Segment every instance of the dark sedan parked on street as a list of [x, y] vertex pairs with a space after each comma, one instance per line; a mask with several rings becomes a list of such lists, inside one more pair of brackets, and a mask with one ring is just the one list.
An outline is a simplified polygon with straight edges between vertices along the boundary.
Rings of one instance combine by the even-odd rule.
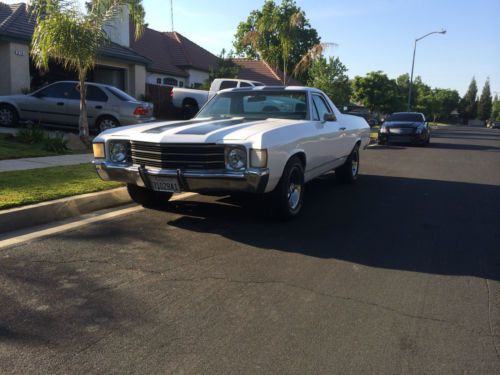
[[[16, 126], [18, 121], [31, 121], [39, 123], [77, 128], [80, 111], [80, 100], [79, 83], [75, 81], [58, 81], [27, 95], [0, 96], [0, 126]], [[114, 86], [94, 83], [86, 83], [86, 95], [88, 120], [90, 129], [99, 132], [118, 126], [135, 124], [153, 121], [153, 104], [139, 101]]]
[[378, 144], [386, 144], [391, 142], [398, 143], [408, 143], [420, 145], [426, 145], [430, 142], [431, 130], [423, 114], [416, 112], [396, 112], [387, 117], [381, 127], [378, 133]]

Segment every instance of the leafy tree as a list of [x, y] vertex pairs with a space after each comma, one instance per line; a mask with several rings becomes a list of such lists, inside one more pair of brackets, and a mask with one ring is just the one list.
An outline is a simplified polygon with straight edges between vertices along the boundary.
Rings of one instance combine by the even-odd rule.
[[232, 54], [231, 50], [227, 55], [225, 49], [222, 50], [218, 57], [218, 62], [216, 67], [210, 71], [209, 75], [209, 79], [204, 82], [201, 88], [208, 90], [212, 81], [218, 78], [237, 78], [241, 67], [234, 62], [232, 58]]
[[[284, 73], [292, 71], [301, 60], [310, 52], [312, 48], [320, 43], [320, 39], [316, 30], [312, 28], [302, 9], [297, 6], [295, 0], [283, 0], [279, 6], [272, 0], [267, 0], [261, 10], [255, 10], [251, 12], [246, 21], [239, 23], [233, 44], [237, 54], [250, 58], [260, 58], [266, 61], [276, 68], [282, 69]], [[307, 77], [307, 72], [304, 68], [298, 78], [305, 81]]]
[[128, 8], [131, 19], [135, 27], [135, 37], [139, 38], [144, 28], [144, 21], [145, 13], [142, 4], [142, 0], [93, 0], [87, 3], [86, 11], [80, 10], [79, 0], [32, 0], [32, 7], [36, 22], [31, 45], [31, 56], [38, 69], [48, 69], [49, 61], [52, 60], [62, 64], [64, 68], [76, 71], [79, 79], [80, 101], [79, 131], [80, 137], [87, 145], [89, 132], [86, 105], [86, 93], [85, 80], [89, 71], [95, 66], [98, 54], [101, 48], [110, 42], [104, 30], [106, 24], [122, 15], [124, 7]]
[[374, 72], [370, 72], [365, 77], [356, 76], [352, 82], [353, 96], [354, 100], [362, 104], [370, 110], [382, 113], [390, 113], [396, 111], [398, 108], [398, 103], [397, 96], [398, 88], [395, 80], [389, 79], [386, 74], [381, 71]]
[[346, 73], [348, 69], [346, 67], [338, 58], [329, 57], [328, 61], [325, 57], [321, 56], [313, 61], [309, 73], [309, 77], [307, 84], [310, 86], [318, 88], [327, 94], [336, 105], [339, 106], [348, 105], [351, 92], [351, 88], [349, 78]]
[[420, 97], [418, 104], [419, 111], [423, 112], [428, 118], [432, 117], [434, 122], [438, 119], [445, 120], [449, 118], [452, 111], [457, 108], [460, 100], [460, 96], [456, 90], [436, 88]]
[[485, 82], [478, 104], [478, 113], [479, 119], [484, 121], [490, 119], [492, 110], [492, 98], [491, 94], [489, 78]]
[[500, 121], [500, 101], [498, 97], [498, 95], [495, 95], [492, 106], [492, 110], [491, 117], [494, 121]]
[[470, 119], [475, 119], [477, 116], [477, 84], [475, 78], [473, 77], [466, 93], [462, 99], [460, 103], [460, 111], [462, 119], [466, 123]]

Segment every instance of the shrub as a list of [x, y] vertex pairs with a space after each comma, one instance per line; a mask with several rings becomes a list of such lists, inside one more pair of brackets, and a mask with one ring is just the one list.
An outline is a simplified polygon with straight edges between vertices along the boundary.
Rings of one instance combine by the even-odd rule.
[[43, 139], [42, 144], [43, 142], [44, 149], [50, 152], [54, 152], [59, 154], [63, 154], [68, 149], [67, 146], [67, 140], [65, 140], [63, 135], [59, 133], [56, 133], [53, 137], [49, 137], [47, 136]]
[[38, 125], [29, 125], [20, 129], [17, 133], [16, 137], [18, 141], [22, 143], [31, 144], [42, 143], [45, 137], [46, 137], [45, 133], [42, 128]]
[[21, 128], [17, 133], [16, 138], [18, 142], [32, 145], [37, 144], [41, 144], [46, 151], [62, 154], [67, 150], [67, 140], [65, 140], [63, 134], [59, 133], [55, 133], [53, 136], [49, 136], [49, 134], [42, 129], [39, 125], [29, 125], [24, 128]]

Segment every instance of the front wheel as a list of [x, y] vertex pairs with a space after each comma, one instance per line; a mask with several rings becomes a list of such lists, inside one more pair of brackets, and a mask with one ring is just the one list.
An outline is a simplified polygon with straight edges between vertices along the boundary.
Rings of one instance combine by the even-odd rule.
[[354, 148], [344, 164], [342, 166], [335, 169], [335, 173], [337, 180], [343, 183], [353, 183], [357, 180], [359, 171], [359, 163], [360, 159], [359, 144], [357, 144]]
[[130, 196], [133, 201], [140, 205], [145, 207], [154, 208], [160, 206], [165, 205], [171, 197], [172, 197], [173, 193], [165, 192], [158, 192], [148, 188], [142, 187], [132, 184], [127, 184], [127, 189]]
[[18, 116], [17, 112], [12, 106], [3, 104], [1, 105], [0, 106], [0, 126], [9, 127], [13, 127], [17, 125], [19, 119]]
[[305, 189], [304, 174], [304, 168], [299, 158], [293, 156], [286, 165], [282, 176], [278, 185], [272, 194], [272, 198], [275, 206], [277, 216], [285, 220], [291, 219], [297, 216], [302, 209]]

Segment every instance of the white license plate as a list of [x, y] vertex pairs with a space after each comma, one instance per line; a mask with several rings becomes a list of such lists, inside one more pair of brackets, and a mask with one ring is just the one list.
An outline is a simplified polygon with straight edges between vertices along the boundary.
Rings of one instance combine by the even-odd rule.
[[149, 175], [149, 181], [153, 190], [157, 191], [170, 192], [179, 192], [181, 191], [179, 183], [177, 178], [173, 177], [153, 176]]
[[390, 133], [397, 134], [402, 134], [405, 132], [401, 129], [390, 129]]

